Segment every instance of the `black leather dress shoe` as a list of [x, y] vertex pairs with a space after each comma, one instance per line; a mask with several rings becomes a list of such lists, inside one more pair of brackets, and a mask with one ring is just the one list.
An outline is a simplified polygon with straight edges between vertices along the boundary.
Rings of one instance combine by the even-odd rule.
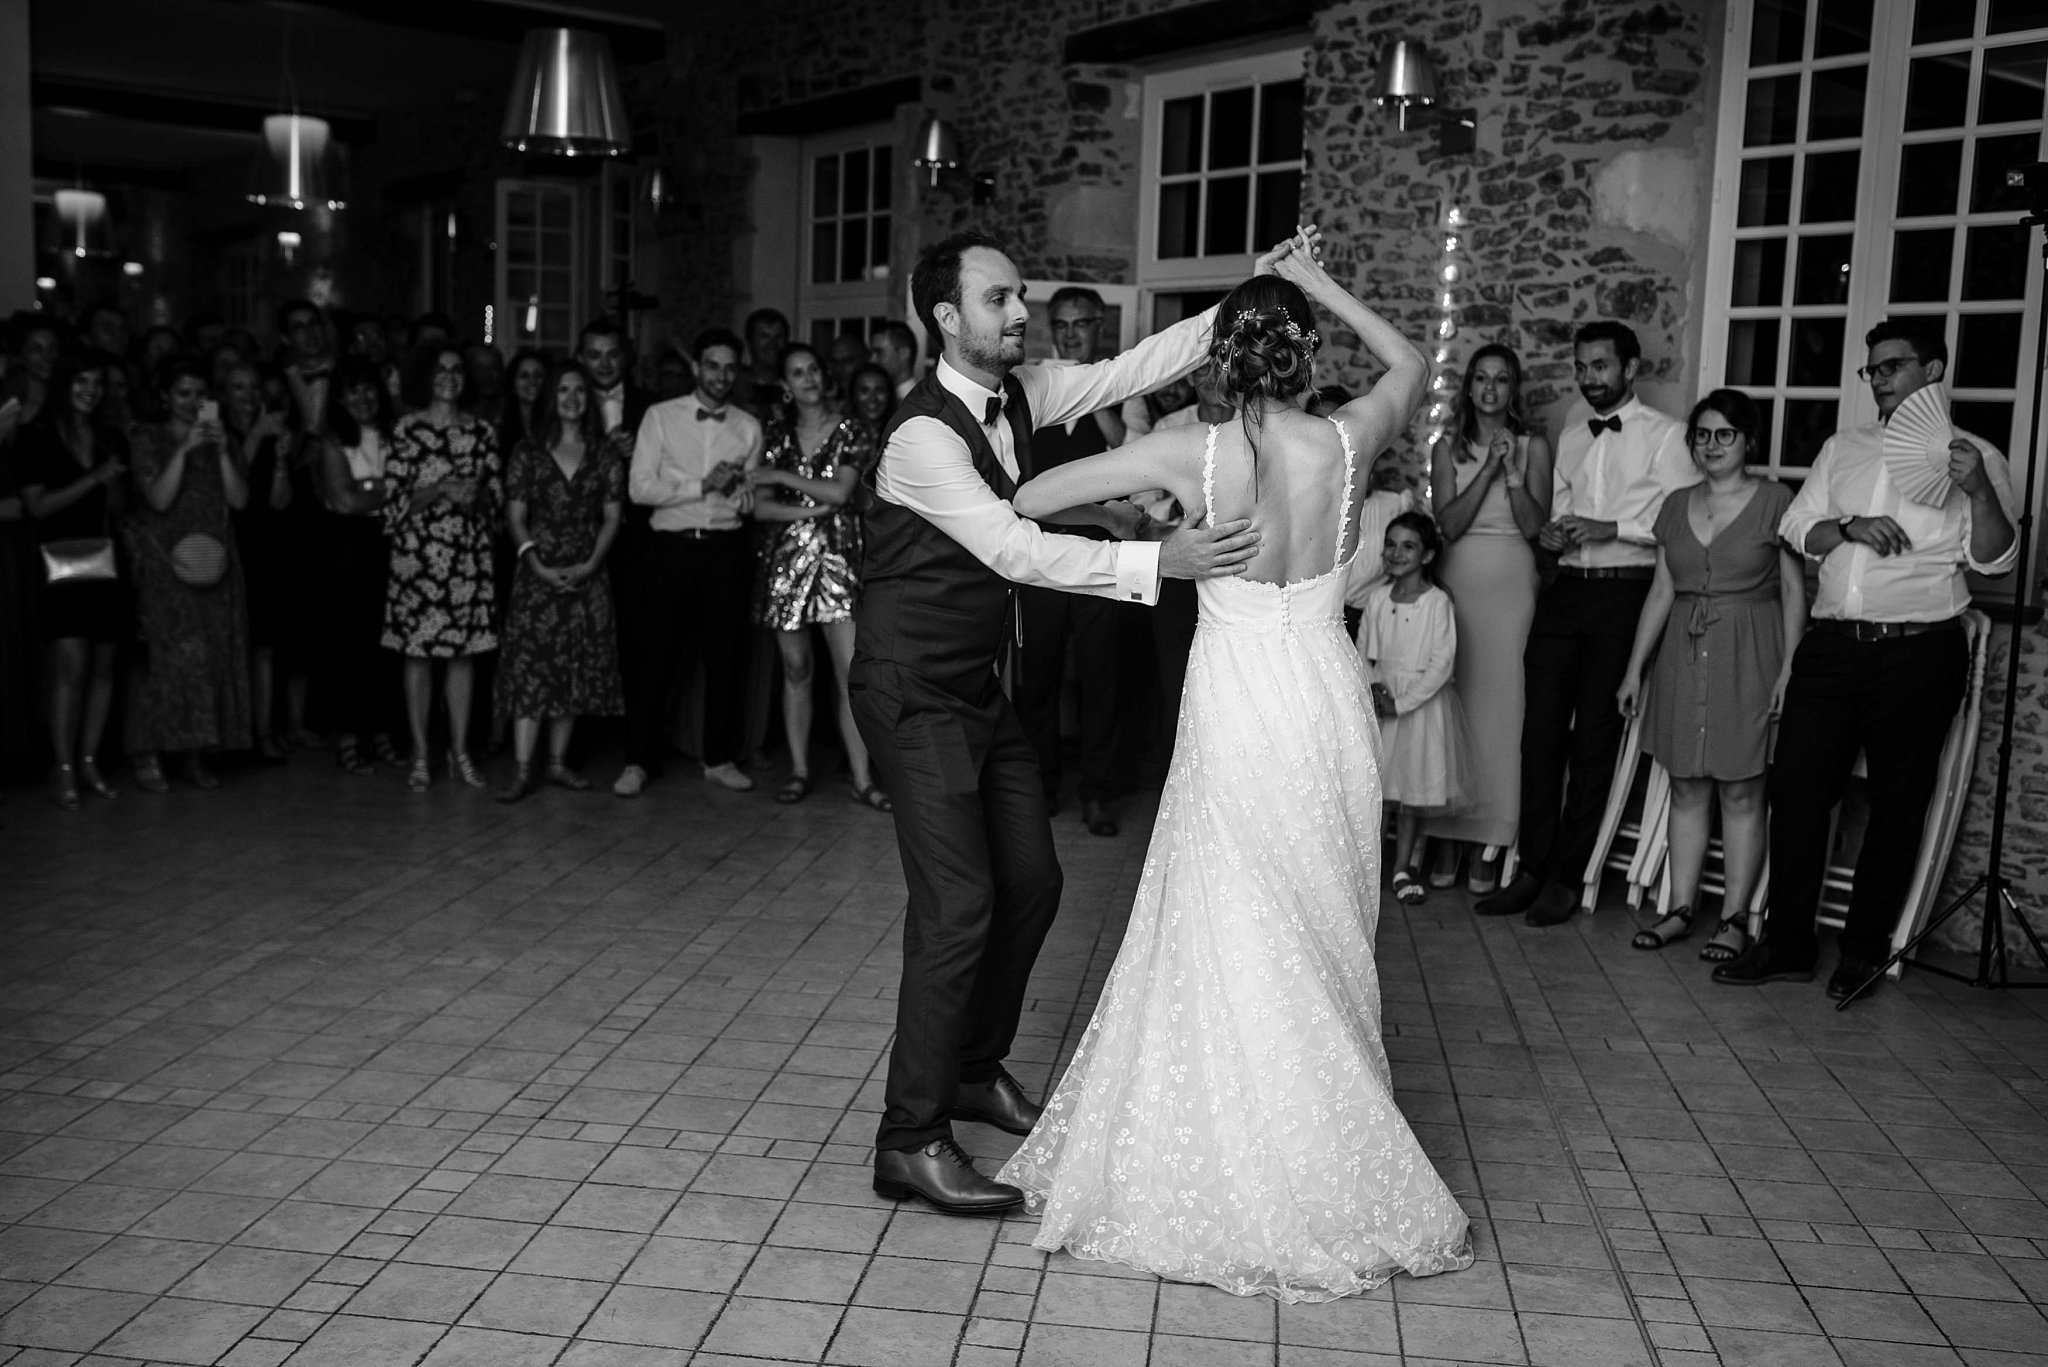
[[1535, 903], [1543, 885], [1542, 881], [1529, 872], [1519, 872], [1510, 882], [1495, 892], [1479, 899], [1474, 905], [1475, 914], [1483, 916], [1502, 916], [1523, 914]]
[[1843, 956], [1829, 980], [1826, 990], [1828, 999], [1839, 1002], [1866, 999], [1874, 995], [1882, 980], [1878, 975], [1879, 962], [1850, 956]]
[[969, 1157], [951, 1137], [932, 1142], [917, 1150], [878, 1150], [875, 1159], [873, 1188], [878, 1195], [897, 1201], [920, 1197], [942, 1212], [959, 1215], [995, 1215], [1022, 1205], [1025, 1196], [1018, 1188], [996, 1182], [975, 1170]]
[[1042, 1114], [1042, 1107], [1029, 1099], [1018, 1083], [1005, 1072], [990, 1081], [959, 1086], [951, 1119], [988, 1124], [1014, 1135], [1028, 1136]]
[[1091, 799], [1083, 802], [1082, 821], [1090, 833], [1097, 836], [1112, 837], [1119, 833], [1118, 822], [1106, 803], [1099, 800]]
[[1524, 916], [1525, 923], [1534, 926], [1552, 926], [1568, 922], [1577, 911], [1577, 899], [1571, 890], [1557, 883], [1545, 882], [1537, 897]]
[[1713, 981], [1726, 985], [1752, 986], [1777, 981], [1811, 982], [1815, 971], [1816, 950], [1789, 947], [1765, 935], [1738, 957], [1715, 968], [1711, 976]]

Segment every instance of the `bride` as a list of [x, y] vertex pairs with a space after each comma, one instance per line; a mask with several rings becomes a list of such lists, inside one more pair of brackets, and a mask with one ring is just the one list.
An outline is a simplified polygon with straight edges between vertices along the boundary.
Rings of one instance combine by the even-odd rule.
[[[1381, 997], [1374, 957], [1380, 866], [1381, 805], [1375, 711], [1342, 615], [1346, 570], [1357, 553], [1355, 525], [1371, 460], [1414, 415], [1427, 376], [1425, 361], [1388, 322], [1340, 288], [1323, 269], [1313, 228], [1301, 231], [1273, 274], [1245, 280], [1220, 306], [1209, 362], [1240, 408], [1240, 422], [1172, 429], [1049, 471], [1021, 486], [1012, 502], [1021, 515], [1058, 520], [1071, 509], [1164, 487], [1195, 517], [1252, 518], [1264, 537], [1245, 577], [1205, 581], [1172, 763], [1126, 936], [1078, 1051], [1035, 1128], [997, 1179], [1020, 1188], [1043, 1221], [1034, 1246], [1291, 1302], [1328, 1299], [1377, 1287], [1399, 1270], [1421, 1277], [1470, 1265], [1467, 1219], [1396, 1106], [1379, 1024]], [[1387, 371], [1372, 391], [1325, 420], [1305, 413], [1318, 341], [1310, 299], [1359, 336]]]

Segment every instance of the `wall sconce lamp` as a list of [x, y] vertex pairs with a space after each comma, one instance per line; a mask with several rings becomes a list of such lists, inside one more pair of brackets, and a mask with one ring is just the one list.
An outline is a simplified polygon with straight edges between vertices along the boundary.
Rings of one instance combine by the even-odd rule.
[[1472, 108], [1449, 109], [1439, 106], [1437, 73], [1433, 59], [1421, 42], [1403, 40], [1394, 42], [1383, 55], [1379, 70], [1379, 105], [1395, 107], [1398, 127], [1405, 132], [1414, 124], [1434, 124], [1437, 130], [1438, 152], [1443, 155], [1471, 154], [1476, 146], [1476, 114]]
[[[930, 187], [938, 187], [944, 174], [958, 170], [961, 164], [957, 135], [949, 122], [932, 114], [921, 123], [911, 159], [912, 166], [928, 173]], [[996, 179], [991, 172], [978, 172], [971, 175], [972, 203], [986, 206], [995, 199]]]

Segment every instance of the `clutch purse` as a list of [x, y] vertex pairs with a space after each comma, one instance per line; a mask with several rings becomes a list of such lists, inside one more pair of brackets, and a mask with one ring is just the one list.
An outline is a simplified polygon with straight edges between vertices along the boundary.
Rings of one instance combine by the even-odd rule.
[[224, 578], [227, 566], [227, 551], [221, 541], [211, 535], [195, 532], [182, 537], [170, 550], [169, 557], [173, 573], [180, 582], [195, 588], [208, 588], [217, 585]]
[[43, 543], [40, 547], [47, 584], [107, 582], [119, 579], [111, 537], [94, 537], [60, 540]]

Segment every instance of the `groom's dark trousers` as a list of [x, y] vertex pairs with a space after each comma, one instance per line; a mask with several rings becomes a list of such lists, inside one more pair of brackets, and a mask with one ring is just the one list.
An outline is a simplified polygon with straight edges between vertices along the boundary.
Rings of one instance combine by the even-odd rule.
[[[911, 1150], [948, 1135], [959, 1085], [993, 1079], [1011, 1048], [1032, 967], [1058, 907], [1062, 878], [1051, 837], [1036, 756], [999, 685], [996, 662], [1015, 631], [1012, 588], [931, 523], [866, 491], [864, 583], [850, 686], [853, 713], [885, 791], [890, 793], [908, 896], [897, 1026], [876, 1147]], [[976, 468], [1003, 499], [1016, 490], [977, 421], [930, 377], [906, 398], [894, 421], [923, 415], [944, 421], [968, 446]], [[1028, 478], [1031, 420], [1020, 385], [1006, 380], [1006, 415], [1024, 476]]]

